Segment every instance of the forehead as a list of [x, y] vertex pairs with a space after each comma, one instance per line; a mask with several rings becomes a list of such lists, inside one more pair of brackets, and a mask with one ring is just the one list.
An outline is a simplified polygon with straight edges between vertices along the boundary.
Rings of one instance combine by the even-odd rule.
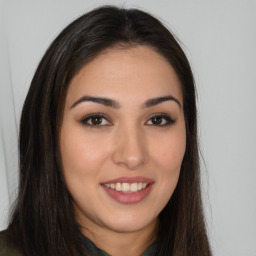
[[108, 49], [100, 54], [90, 62], [85, 65], [72, 80], [69, 87], [67, 95], [67, 103], [69, 104], [77, 98], [87, 94], [95, 96], [101, 95], [105, 97], [116, 98], [119, 100], [124, 100], [137, 98], [140, 100], [170, 94], [178, 99], [182, 104], [182, 96], [181, 85], [177, 75], [172, 67], [164, 57], [151, 48], [146, 46], [136, 46], [138, 47], [124, 48], [114, 48]]

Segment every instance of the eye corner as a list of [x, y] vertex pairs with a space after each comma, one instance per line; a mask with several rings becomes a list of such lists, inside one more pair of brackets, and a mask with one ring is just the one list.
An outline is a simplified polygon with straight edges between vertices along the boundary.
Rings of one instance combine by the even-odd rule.
[[172, 118], [169, 114], [163, 113], [158, 113], [160, 114], [155, 114], [150, 117], [145, 123], [145, 125], [149, 126], [160, 127], [164, 127], [173, 125], [176, 121], [176, 120]]
[[80, 120], [80, 123], [84, 126], [86, 126], [90, 128], [102, 128], [107, 126], [111, 126], [112, 124], [108, 117], [104, 114], [100, 113], [92, 113], [87, 115]]

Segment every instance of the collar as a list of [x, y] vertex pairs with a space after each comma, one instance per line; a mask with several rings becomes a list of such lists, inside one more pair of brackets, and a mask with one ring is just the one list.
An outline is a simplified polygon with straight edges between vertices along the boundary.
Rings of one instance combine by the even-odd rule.
[[[83, 236], [82, 235], [82, 240], [83, 244], [88, 252], [90, 256], [111, 256], [111, 255], [99, 248], [90, 240], [87, 238]], [[154, 255], [157, 249], [157, 243], [155, 242], [152, 244], [151, 244], [141, 256], [150, 256]]]

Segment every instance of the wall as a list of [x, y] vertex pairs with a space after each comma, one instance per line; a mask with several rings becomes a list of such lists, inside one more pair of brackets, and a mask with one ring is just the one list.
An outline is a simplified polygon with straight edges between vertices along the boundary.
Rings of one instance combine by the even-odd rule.
[[221, 0], [213, 1], [197, 0], [193, 1], [177, 0], [169, 1], [165, 0], [153, 1], [91, 1], [80, 0], [72, 1], [63, 0], [48, 1], [9, 0], [1, 2], [0, 31], [0, 71], [1, 83], [0, 114], [0, 229], [4, 229], [6, 225], [6, 212], [15, 197], [17, 182], [17, 124], [19, 120], [21, 108], [34, 71], [38, 62], [49, 44], [62, 28], [79, 15], [101, 4], [117, 4], [126, 6], [140, 7], [153, 13], [164, 21], [176, 34], [181, 40], [193, 67], [198, 88], [198, 96], [201, 146], [204, 158], [202, 170], [204, 174], [202, 179], [205, 204], [211, 242], [214, 249], [214, 255], [223, 256], [256, 256], [256, 250], [255, 240], [256, 234], [256, 188], [254, 184], [256, 179], [256, 165], [254, 159], [256, 152], [256, 105], [255, 101], [256, 89], [255, 63], [256, 55], [255, 47], [256, 43], [256, 1]]

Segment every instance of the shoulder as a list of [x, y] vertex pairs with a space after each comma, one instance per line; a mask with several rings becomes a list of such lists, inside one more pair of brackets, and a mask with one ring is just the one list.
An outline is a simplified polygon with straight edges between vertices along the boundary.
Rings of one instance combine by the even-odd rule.
[[12, 243], [8, 242], [8, 232], [6, 231], [1, 231], [0, 234], [0, 256], [23, 256], [23, 255], [16, 247], [14, 243]]

